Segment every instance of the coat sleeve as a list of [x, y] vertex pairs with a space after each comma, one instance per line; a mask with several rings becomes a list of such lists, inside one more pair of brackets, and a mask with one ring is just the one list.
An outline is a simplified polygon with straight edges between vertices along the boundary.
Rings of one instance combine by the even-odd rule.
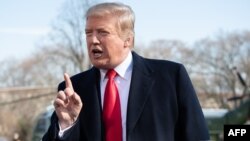
[[179, 141], [205, 141], [209, 140], [209, 135], [207, 125], [200, 105], [197, 96], [187, 72], [183, 65], [181, 65], [178, 72], [176, 78], [177, 76], [176, 86], [177, 86], [178, 108], [179, 112], [178, 117], [178, 121], [176, 125], [175, 132], [175, 138]]
[[[55, 112], [54, 112], [51, 117], [51, 122], [49, 128], [45, 134], [44, 135], [42, 139], [42, 141], [76, 141], [80, 140], [80, 134], [79, 127], [80, 125], [79, 120], [77, 120], [74, 126], [73, 126], [68, 130], [64, 133], [63, 137], [60, 137], [58, 136], [59, 132], [58, 118]], [[61, 90], [63, 90], [65, 85], [64, 83], [60, 83], [58, 87], [58, 91]]]
[[70, 141], [74, 140], [76, 141], [80, 140], [79, 137], [80, 139], [79, 128], [79, 121], [76, 121], [75, 125], [70, 128], [69, 130], [65, 131], [63, 137], [60, 137], [58, 136], [59, 132], [58, 121], [55, 113], [54, 112], [51, 118], [51, 122], [50, 126], [48, 130], [45, 134], [42, 139], [42, 141]]

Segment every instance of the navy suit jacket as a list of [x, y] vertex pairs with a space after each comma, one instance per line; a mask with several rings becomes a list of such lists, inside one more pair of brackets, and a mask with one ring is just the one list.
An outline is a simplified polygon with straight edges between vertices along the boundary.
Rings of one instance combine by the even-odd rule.
[[[209, 140], [209, 136], [207, 126], [198, 100], [194, 89], [184, 66], [180, 64], [164, 60], [160, 60], [146, 59], [133, 52], [133, 68], [127, 110], [127, 136], [127, 141], [192, 141]], [[48, 131], [43, 137], [43, 141], [61, 140], [64, 141], [104, 141], [104, 131], [102, 119], [102, 112], [100, 94], [100, 86], [99, 82], [100, 78], [100, 70], [94, 67], [89, 70], [78, 74], [72, 77], [71, 78], [74, 89], [80, 96], [83, 102], [83, 107], [76, 123], [62, 138], [58, 139], [58, 120], [55, 113], [51, 119], [51, 125]], [[66, 87], [64, 82], [59, 85], [59, 90], [62, 90]]]

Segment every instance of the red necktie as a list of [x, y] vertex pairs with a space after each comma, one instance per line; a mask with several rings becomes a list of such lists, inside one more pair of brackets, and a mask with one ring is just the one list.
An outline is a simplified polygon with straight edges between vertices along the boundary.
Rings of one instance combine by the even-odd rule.
[[122, 141], [122, 133], [121, 116], [121, 112], [119, 94], [117, 88], [115, 84], [114, 77], [115, 77], [117, 73], [112, 69], [113, 70], [109, 70], [106, 75], [108, 77], [108, 81], [106, 87], [104, 95], [103, 116], [104, 125], [105, 129], [105, 135], [106, 141]]

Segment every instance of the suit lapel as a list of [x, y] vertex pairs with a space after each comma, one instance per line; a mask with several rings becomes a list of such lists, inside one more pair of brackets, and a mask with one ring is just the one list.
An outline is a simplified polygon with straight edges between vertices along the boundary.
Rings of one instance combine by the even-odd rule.
[[150, 67], [145, 64], [145, 59], [144, 59], [133, 52], [133, 68], [131, 82], [129, 96], [127, 114], [127, 137], [129, 136], [136, 124], [142, 112], [146, 101], [149, 95], [149, 92], [154, 81], [151, 76], [153, 72]]
[[[99, 80], [100, 74], [98, 69], [96, 68], [92, 68], [93, 70], [90, 75], [92, 77], [89, 77], [88, 82], [84, 87], [85, 88], [83, 93], [87, 93], [88, 94], [85, 98], [83, 102], [83, 106], [84, 114], [86, 115], [82, 116], [87, 119], [85, 119], [83, 124], [85, 128], [87, 139], [93, 141], [98, 141], [103, 140], [102, 120], [101, 111], [102, 113], [100, 98], [100, 87]], [[87, 107], [90, 106], [92, 107]]]

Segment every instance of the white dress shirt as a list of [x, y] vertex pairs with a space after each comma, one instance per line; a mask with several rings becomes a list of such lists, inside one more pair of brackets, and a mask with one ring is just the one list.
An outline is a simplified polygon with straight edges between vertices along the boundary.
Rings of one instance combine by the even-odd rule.
[[[121, 106], [122, 130], [122, 135], [123, 141], [126, 141], [126, 126], [127, 108], [129, 92], [131, 81], [133, 61], [132, 58], [132, 53], [130, 52], [124, 61], [114, 69], [117, 73], [118, 74], [114, 79], [115, 82], [118, 90], [120, 99]], [[104, 95], [105, 89], [108, 79], [106, 76], [107, 70], [100, 69], [100, 79], [101, 97], [101, 104], [103, 108]], [[72, 126], [67, 128], [63, 130], [62, 131], [59, 125], [60, 130], [59, 133], [59, 137], [62, 137], [65, 131], [66, 131], [72, 127], [73, 125]]]
[[[122, 127], [122, 131], [123, 141], [126, 141], [126, 123], [127, 111], [127, 107], [129, 92], [131, 80], [132, 72], [132, 56], [131, 52], [130, 52], [125, 60], [119, 65], [115, 68], [114, 69], [117, 73], [118, 74], [114, 79], [116, 85], [118, 90], [120, 99], [121, 107], [121, 111]], [[106, 76], [107, 70], [102, 70], [102, 69], [100, 70], [101, 76], [100, 80], [101, 96], [101, 102], [103, 108], [104, 96], [105, 90], [108, 79]]]

